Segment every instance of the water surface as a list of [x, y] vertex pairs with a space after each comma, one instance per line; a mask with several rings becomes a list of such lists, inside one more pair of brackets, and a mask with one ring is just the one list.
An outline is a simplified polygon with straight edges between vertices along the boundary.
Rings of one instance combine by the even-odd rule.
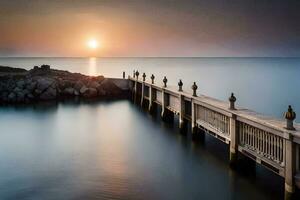
[[233, 170], [228, 166], [228, 147], [214, 138], [207, 137], [204, 143], [191, 141], [189, 136], [183, 136], [178, 133], [177, 124], [172, 125], [163, 123], [159, 118], [152, 117], [137, 106], [126, 100], [83, 104], [62, 103], [56, 105], [20, 107], [0, 107], [0, 199], [6, 200], [13, 199], [47, 200], [74, 199], [216, 199], [283, 199], [284, 182], [282, 178], [261, 167], [245, 168]]
[[[148, 79], [152, 73], [156, 76], [156, 83], [162, 84], [163, 75], [168, 77], [168, 84], [177, 85], [178, 80], [182, 79], [185, 90], [189, 90], [193, 82], [196, 81], [199, 88], [197, 92], [226, 101], [232, 91], [237, 96], [237, 104], [244, 107], [255, 110], [258, 112], [274, 116], [281, 119], [289, 104], [291, 104], [297, 113], [300, 113], [300, 58], [0, 58], [0, 65], [6, 65], [31, 69], [34, 65], [49, 64], [54, 68], [62, 69], [90, 75], [104, 75], [108, 77], [121, 77], [124, 70], [127, 74], [132, 74], [133, 69], [138, 69], [141, 73], [146, 72]], [[299, 116], [296, 121], [300, 122]]]

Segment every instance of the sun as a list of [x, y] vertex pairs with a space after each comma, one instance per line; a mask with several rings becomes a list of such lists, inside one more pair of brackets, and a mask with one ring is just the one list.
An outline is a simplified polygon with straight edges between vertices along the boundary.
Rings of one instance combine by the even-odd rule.
[[87, 42], [87, 46], [91, 49], [97, 49], [99, 45], [98, 46], [98, 41], [95, 39], [91, 39]]

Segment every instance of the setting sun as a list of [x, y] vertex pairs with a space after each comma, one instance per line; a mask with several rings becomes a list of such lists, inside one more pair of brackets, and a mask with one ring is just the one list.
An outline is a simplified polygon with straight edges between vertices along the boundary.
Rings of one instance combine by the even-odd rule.
[[98, 47], [98, 41], [94, 39], [92, 39], [88, 41], [87, 44], [90, 49], [97, 49]]

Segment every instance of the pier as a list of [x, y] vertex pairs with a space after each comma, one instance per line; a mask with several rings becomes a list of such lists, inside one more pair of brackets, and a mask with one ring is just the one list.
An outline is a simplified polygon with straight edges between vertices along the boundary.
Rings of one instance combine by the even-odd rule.
[[[284, 178], [285, 182], [285, 196], [288, 200], [294, 192], [296, 187], [300, 188], [300, 123], [294, 123], [296, 115], [291, 106], [287, 106], [287, 110], [284, 114], [285, 119], [277, 119], [263, 115], [251, 110], [236, 106], [235, 103], [237, 100], [233, 93], [228, 95], [229, 97], [228, 102], [222, 101], [197, 93], [198, 85], [194, 82], [189, 92], [182, 89], [183, 83], [180, 79], [177, 86], [168, 86], [167, 76], [162, 80], [155, 80], [153, 73], [147, 80], [145, 73], [141, 74], [137, 71], [133, 71], [133, 76], [128, 76], [129, 86], [132, 93], [132, 97], [134, 101], [142, 106], [147, 106], [149, 112], [153, 112], [155, 106], [161, 106], [161, 118], [166, 121], [174, 120], [174, 115], [179, 115], [179, 125], [180, 131], [184, 133], [187, 129], [188, 124], [191, 124], [192, 135], [203, 137], [207, 134], [209, 134], [225, 143], [229, 145], [230, 165], [238, 164], [236, 159], [240, 153]], [[122, 77], [125, 79], [125, 72]]]

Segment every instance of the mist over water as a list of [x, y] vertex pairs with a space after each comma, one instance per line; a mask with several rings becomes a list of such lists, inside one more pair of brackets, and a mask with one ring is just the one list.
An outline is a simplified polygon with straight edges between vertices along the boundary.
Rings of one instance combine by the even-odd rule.
[[194, 199], [283, 199], [284, 179], [261, 167], [256, 165], [256, 172], [241, 161], [242, 169], [233, 170], [229, 167], [228, 154], [228, 146], [214, 138], [207, 136], [205, 142], [192, 141], [189, 135], [185, 136], [179, 134], [177, 121], [173, 124], [167, 124], [143, 111], [137, 106], [126, 100], [92, 103], [60, 103], [56, 105], [38, 105], [23, 107], [0, 107], [0, 159], [0, 199], [28, 199], [32, 200], [67, 199]]
[[[189, 90], [193, 82], [196, 81], [199, 88], [197, 92], [222, 100], [227, 101], [231, 92], [234, 92], [237, 98], [237, 105], [251, 109], [255, 111], [280, 118], [287, 109], [287, 105], [291, 104], [296, 112], [300, 114], [300, 80], [299, 76], [300, 72], [300, 58], [0, 58], [0, 65], [5, 65], [30, 69], [35, 65], [49, 64], [54, 68], [78, 72], [89, 75], [103, 75], [107, 77], [121, 77], [124, 70], [127, 75], [132, 75], [133, 69], [138, 69], [141, 73], [146, 72], [148, 80], [152, 73], [155, 75], [155, 82], [161, 84], [164, 75], [168, 77], [168, 84], [177, 85], [180, 78], [183, 81], [185, 90]], [[295, 120], [300, 123], [300, 117]]]

